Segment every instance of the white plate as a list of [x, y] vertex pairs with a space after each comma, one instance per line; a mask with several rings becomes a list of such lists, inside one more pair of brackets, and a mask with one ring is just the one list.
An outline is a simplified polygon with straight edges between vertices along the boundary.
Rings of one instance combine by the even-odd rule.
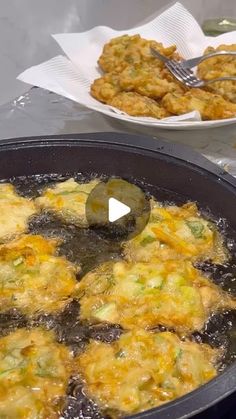
[[145, 126], [167, 129], [181, 130], [202, 129], [221, 126], [236, 123], [236, 118], [210, 121], [201, 121], [199, 113], [195, 112], [179, 116], [158, 120], [154, 118], [132, 117], [114, 108], [103, 104], [91, 97], [90, 92], [90, 86], [94, 79], [100, 77], [101, 73], [97, 64], [97, 60], [101, 53], [104, 44], [112, 38], [125, 34], [138, 34], [147, 39], [154, 39], [162, 43], [166, 46], [176, 44], [178, 50], [183, 57], [188, 58], [201, 55], [206, 47], [210, 45], [215, 46], [225, 43], [227, 44], [236, 43], [236, 31], [224, 34], [217, 37], [206, 37], [201, 28], [193, 17], [180, 3], [176, 3], [152, 21], [142, 26], [124, 31], [119, 31], [106, 27], [96, 27], [87, 32], [79, 33], [64, 33], [53, 36], [68, 57], [59, 56], [27, 70], [18, 77], [22, 81], [53, 91], [75, 101], [80, 104], [116, 119]]

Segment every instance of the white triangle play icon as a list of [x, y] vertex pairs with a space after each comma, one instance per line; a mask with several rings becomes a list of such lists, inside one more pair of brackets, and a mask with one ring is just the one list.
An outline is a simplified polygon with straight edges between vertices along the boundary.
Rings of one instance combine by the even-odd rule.
[[108, 216], [109, 222], [114, 222], [131, 212], [131, 208], [118, 200], [114, 198], [109, 198], [108, 205]]

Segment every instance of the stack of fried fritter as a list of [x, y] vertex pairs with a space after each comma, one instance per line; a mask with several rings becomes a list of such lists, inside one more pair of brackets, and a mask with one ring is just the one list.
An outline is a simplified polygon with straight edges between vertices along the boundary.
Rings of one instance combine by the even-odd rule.
[[[119, 109], [132, 116], [145, 116], [160, 119], [170, 116], [183, 114], [195, 110], [199, 111], [203, 120], [209, 120], [229, 118], [236, 116], [235, 92], [236, 88], [235, 82], [223, 82], [210, 85], [209, 90], [197, 89], [189, 89], [172, 77], [161, 61], [152, 56], [150, 48], [154, 48], [163, 55], [171, 59], [180, 59], [175, 45], [166, 47], [156, 41], [143, 39], [138, 35], [124, 35], [113, 39], [104, 46], [102, 54], [98, 61], [99, 65], [104, 72], [103, 76], [95, 80], [91, 86], [91, 94], [99, 101]], [[224, 63], [224, 73], [229, 70], [230, 75], [236, 75], [236, 61], [234, 57], [226, 56], [206, 61], [199, 66], [199, 76], [206, 80], [223, 75], [221, 68], [216, 75], [212, 68], [217, 61], [222, 68], [222, 59]], [[235, 50], [236, 45], [221, 46], [217, 49]]]

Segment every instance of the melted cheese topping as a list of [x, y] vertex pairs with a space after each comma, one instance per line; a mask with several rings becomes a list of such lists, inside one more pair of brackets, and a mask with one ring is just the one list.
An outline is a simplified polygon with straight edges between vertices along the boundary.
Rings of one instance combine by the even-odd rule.
[[70, 222], [81, 227], [87, 227], [87, 224], [85, 210], [85, 205], [89, 194], [92, 190], [99, 182], [99, 180], [93, 180], [87, 183], [81, 184], [74, 181], [74, 179], [70, 179], [66, 181], [58, 183], [53, 187], [45, 190], [42, 196], [35, 200], [36, 204], [39, 208], [49, 210], [54, 212], [61, 218], [66, 222]]
[[206, 278], [187, 261], [161, 261], [157, 260], [147, 263], [112, 262], [104, 264], [86, 275], [79, 284], [78, 292], [81, 297], [81, 315], [83, 319], [88, 319], [92, 321], [100, 321], [118, 323], [126, 329], [155, 327], [159, 325], [170, 327], [187, 334], [202, 328], [210, 313], [227, 308], [236, 308], [236, 301]]
[[183, 342], [174, 334], [169, 332], [155, 333], [138, 330], [123, 334], [119, 340], [111, 344], [107, 344], [95, 341], [91, 342], [85, 351], [79, 358], [80, 371], [85, 380], [88, 394], [93, 397], [103, 407], [114, 410], [119, 410], [127, 414], [138, 412], [160, 405], [193, 390], [214, 377], [217, 373], [214, 365], [218, 354], [216, 350], [211, 349], [208, 345], [198, 344], [188, 341]]
[[7, 336], [0, 339], [0, 417], [6, 419], [54, 419], [59, 418], [61, 399], [65, 394], [68, 380], [72, 372], [72, 366], [74, 362], [70, 350], [62, 345], [56, 342], [53, 332], [37, 328], [33, 330], [22, 329], [14, 332]]
[[194, 260], [199, 259], [210, 259], [215, 263], [222, 263], [227, 259], [227, 255], [223, 245], [223, 240], [218, 231], [215, 225], [201, 217], [198, 211], [196, 204], [192, 203], [185, 204], [181, 207], [175, 206], [171, 206], [163, 207], [153, 199], [151, 214], [149, 222], [141, 234], [130, 241], [124, 244], [124, 250], [125, 256], [128, 260], [139, 261], [148, 261], [154, 257], [165, 259], [178, 259], [182, 258]]
[[0, 310], [5, 311], [11, 308], [19, 308], [23, 313], [32, 314], [39, 312], [44, 312], [49, 313], [63, 308], [68, 301], [68, 299], [75, 291], [77, 287], [76, 273], [78, 269], [63, 257], [55, 256], [56, 246], [57, 242], [54, 240], [49, 240], [37, 235], [26, 235], [8, 244], [0, 246]]
[[15, 191], [13, 185], [9, 184], [0, 184], [0, 243], [4, 242], [10, 239], [14, 236], [24, 233], [27, 229], [27, 223], [29, 219], [32, 215], [36, 213], [36, 208], [34, 204], [30, 199], [24, 198], [18, 195]]

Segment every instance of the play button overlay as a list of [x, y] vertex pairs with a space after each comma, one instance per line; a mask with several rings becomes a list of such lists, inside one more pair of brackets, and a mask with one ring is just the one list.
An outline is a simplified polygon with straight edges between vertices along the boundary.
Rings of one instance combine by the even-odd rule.
[[88, 197], [86, 204], [86, 216], [89, 227], [97, 231], [98, 234], [107, 239], [124, 241], [132, 238], [139, 234], [144, 228], [149, 220], [150, 212], [150, 205], [149, 200], [143, 190], [137, 186], [120, 178], [109, 178], [107, 181], [101, 182], [92, 190]]
[[131, 208], [114, 198], [109, 198], [108, 204], [109, 202], [108, 209], [108, 216], [109, 222], [114, 222], [118, 220], [131, 212]]

